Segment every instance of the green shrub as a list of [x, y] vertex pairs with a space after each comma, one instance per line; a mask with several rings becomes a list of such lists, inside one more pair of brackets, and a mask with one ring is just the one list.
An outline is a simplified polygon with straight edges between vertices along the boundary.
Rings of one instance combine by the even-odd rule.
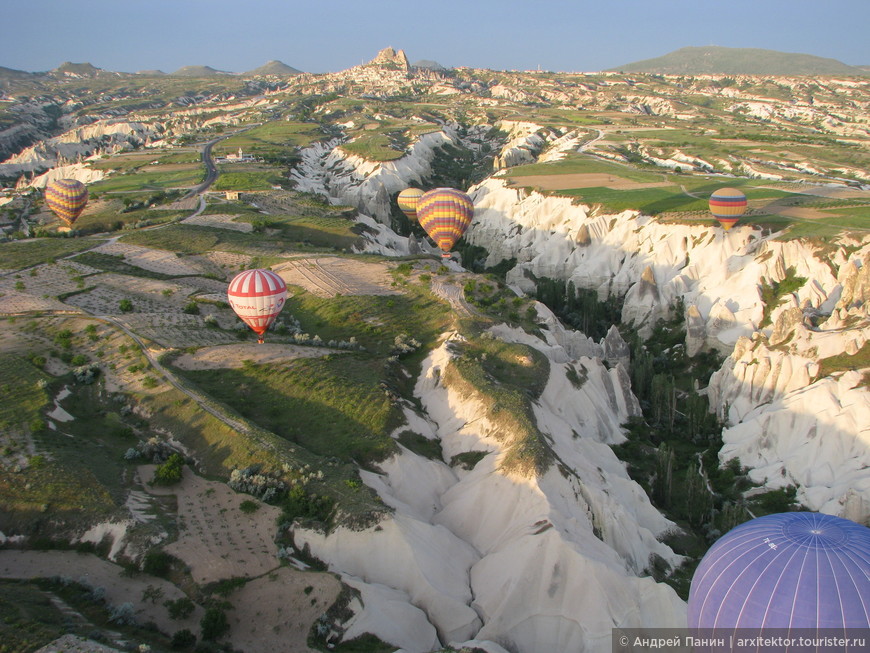
[[171, 555], [160, 549], [151, 549], [145, 554], [142, 565], [142, 570], [144, 573], [159, 577], [165, 577], [170, 571], [173, 559]]
[[181, 620], [185, 619], [191, 615], [196, 607], [194, 603], [189, 597], [182, 597], [177, 599], [165, 601], [163, 605], [167, 608], [168, 613], [171, 619], [176, 620]]
[[250, 514], [255, 512], [260, 509], [260, 504], [254, 501], [250, 500], [244, 500], [240, 505], [240, 509], [243, 513]]
[[173, 453], [166, 462], [158, 466], [155, 472], [153, 480], [151, 482], [152, 485], [172, 485], [181, 481], [184, 464], [184, 460], [178, 453]]

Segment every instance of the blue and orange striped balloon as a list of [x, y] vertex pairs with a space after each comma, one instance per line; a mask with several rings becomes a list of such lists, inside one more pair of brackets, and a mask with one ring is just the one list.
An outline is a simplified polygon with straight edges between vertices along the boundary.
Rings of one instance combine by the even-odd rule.
[[86, 206], [88, 199], [88, 189], [82, 182], [72, 179], [60, 179], [50, 182], [45, 189], [45, 200], [48, 207], [62, 220], [71, 227]]
[[747, 206], [747, 199], [745, 195], [742, 191], [732, 188], [723, 188], [714, 192], [711, 196], [709, 202], [710, 211], [723, 227], [725, 231], [729, 230], [745, 213]]
[[474, 214], [474, 207], [471, 198], [464, 192], [451, 188], [438, 188], [422, 194], [417, 205], [417, 217], [422, 227], [442, 251], [442, 258], [449, 258], [449, 253], [453, 246], [462, 236], [472, 221]]
[[397, 203], [399, 208], [406, 216], [410, 221], [417, 221], [417, 207], [420, 197], [424, 194], [422, 190], [415, 188], [408, 188], [401, 191], [397, 197]]

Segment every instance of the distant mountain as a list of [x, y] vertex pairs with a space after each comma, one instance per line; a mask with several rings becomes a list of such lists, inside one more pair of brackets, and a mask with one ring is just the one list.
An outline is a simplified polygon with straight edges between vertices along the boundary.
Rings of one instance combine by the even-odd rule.
[[58, 77], [92, 78], [104, 74], [112, 75], [113, 73], [108, 72], [96, 67], [89, 63], [79, 63], [65, 62], [49, 73], [53, 76]]
[[280, 76], [290, 76], [302, 74], [301, 71], [276, 60], [271, 60], [264, 65], [242, 74], [245, 76], [263, 76], [267, 75]]
[[184, 66], [169, 75], [184, 77], [200, 77], [223, 76], [233, 74], [227, 72], [214, 69], [208, 66]]
[[137, 75], [148, 76], [164, 76], [168, 74], [158, 69], [154, 70], [144, 70], [135, 72]]
[[0, 66], [0, 80], [21, 79], [25, 79], [33, 77], [36, 74], [28, 72], [4, 67]]
[[669, 74], [724, 74], [793, 75], [865, 75], [869, 72], [858, 67], [850, 66], [837, 60], [798, 53], [786, 53], [770, 50], [751, 48], [730, 48], [715, 46], [685, 47], [660, 57], [638, 61], [620, 66], [610, 70], [625, 72], [639, 72]]
[[430, 60], [420, 60], [410, 65], [416, 68], [421, 68], [438, 71], [442, 70], [446, 70], [446, 68], [437, 62]]

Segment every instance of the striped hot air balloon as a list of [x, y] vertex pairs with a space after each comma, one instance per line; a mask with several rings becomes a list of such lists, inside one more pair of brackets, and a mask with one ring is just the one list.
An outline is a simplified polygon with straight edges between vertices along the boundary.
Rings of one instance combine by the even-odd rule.
[[88, 189], [82, 182], [72, 179], [59, 179], [48, 183], [45, 189], [45, 200], [47, 205], [67, 226], [71, 227], [86, 206], [88, 199]]
[[870, 627], [870, 529], [848, 520], [821, 513], [791, 512], [763, 516], [737, 526], [718, 540], [703, 557], [693, 576], [688, 603], [688, 626], [693, 629], [721, 628], [726, 629], [825, 629], [865, 629]]
[[408, 188], [401, 191], [397, 197], [397, 203], [400, 209], [412, 222], [417, 220], [417, 208], [420, 197], [424, 194], [422, 190], [415, 188]]
[[264, 334], [284, 307], [287, 294], [286, 282], [277, 274], [267, 269], [252, 269], [237, 274], [230, 282], [227, 293], [229, 303], [235, 312], [258, 336], [258, 343], [264, 343]]
[[723, 227], [725, 231], [729, 230], [745, 213], [747, 205], [747, 199], [745, 195], [742, 191], [732, 188], [723, 188], [714, 192], [711, 196], [709, 202], [710, 211]]
[[422, 227], [442, 251], [442, 257], [449, 258], [449, 253], [453, 246], [462, 236], [470, 224], [474, 214], [474, 208], [471, 198], [464, 192], [451, 188], [438, 188], [425, 193], [420, 197], [417, 207], [417, 217]]

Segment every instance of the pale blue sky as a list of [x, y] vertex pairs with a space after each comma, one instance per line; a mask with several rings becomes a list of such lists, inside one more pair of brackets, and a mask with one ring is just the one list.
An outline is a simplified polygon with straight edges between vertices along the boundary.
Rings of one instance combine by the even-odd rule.
[[854, 65], [870, 65], [870, 0], [435, 0], [425, 3], [403, 0], [0, 0], [0, 66], [30, 71], [47, 71], [66, 61], [91, 63], [103, 69], [128, 72], [154, 68], [170, 73], [185, 65], [208, 65], [221, 70], [243, 73], [274, 58], [306, 72], [327, 72], [345, 69], [370, 59], [386, 46], [404, 49], [411, 62], [429, 58], [449, 67], [464, 66], [497, 69], [537, 69], [561, 71], [596, 71], [660, 55], [687, 46], [753, 47], [826, 56]]

